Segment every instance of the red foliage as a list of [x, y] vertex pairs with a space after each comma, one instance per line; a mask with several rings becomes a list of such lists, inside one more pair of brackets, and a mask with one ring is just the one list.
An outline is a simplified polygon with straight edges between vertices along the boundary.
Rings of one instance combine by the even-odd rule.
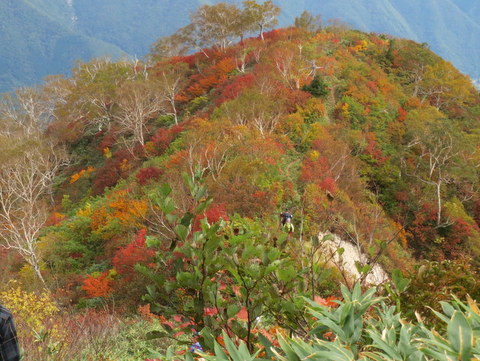
[[384, 163], [386, 160], [386, 158], [382, 156], [382, 154], [381, 150], [377, 148], [376, 136], [374, 132], [370, 132], [366, 133], [366, 139], [368, 143], [367, 147], [365, 148], [364, 153], [370, 156], [374, 159], [378, 161], [380, 163]]
[[105, 134], [103, 138], [99, 144], [97, 149], [102, 152], [103, 152], [105, 148], [112, 148], [112, 147], [116, 142], [116, 138], [115, 131], [111, 131], [107, 133], [103, 132], [101, 133]]
[[146, 248], [145, 240], [147, 231], [142, 228], [136, 235], [133, 241], [128, 245], [119, 249], [114, 256], [112, 260], [112, 264], [117, 272], [126, 278], [131, 278], [135, 273], [134, 267], [137, 263], [146, 264], [150, 263], [153, 257], [155, 252]]
[[105, 188], [114, 186], [120, 179], [125, 177], [129, 175], [129, 170], [125, 165], [132, 159], [132, 155], [128, 151], [124, 150], [120, 150], [115, 152], [111, 158], [107, 159], [103, 167], [99, 168], [96, 174], [95, 180], [93, 181], [92, 190], [93, 195], [100, 195], [104, 193]]
[[377, 85], [375, 81], [368, 81], [367, 84], [366, 84], [369, 89], [375, 94], [377, 94], [378, 90], [378, 89]]
[[184, 130], [184, 127], [181, 125], [175, 125], [170, 128], [160, 128], [156, 133], [151, 139], [152, 142], [157, 155], [161, 155], [169, 147], [170, 143], [174, 140], [176, 136]]
[[254, 78], [252, 74], [244, 74], [236, 77], [230, 82], [224, 86], [218, 89], [220, 94], [217, 100], [217, 105], [219, 105], [226, 101], [234, 99], [246, 88], [247, 88], [253, 84]]
[[109, 276], [108, 270], [96, 277], [94, 276], [88, 276], [83, 282], [82, 288], [87, 294], [87, 298], [101, 297], [105, 297], [109, 295], [112, 291], [111, 284], [112, 282]]
[[300, 180], [305, 183], [318, 181], [324, 175], [329, 171], [330, 165], [328, 159], [325, 157], [320, 156], [315, 159], [310, 158], [310, 157], [304, 160], [303, 165], [301, 171]]
[[196, 59], [196, 55], [194, 54], [186, 56], [175, 56], [170, 58], [168, 62], [172, 64], [182, 63], [181, 62], [188, 64], [191, 69], [195, 64]]
[[315, 296], [314, 299], [315, 302], [323, 306], [335, 308], [339, 306], [340, 305], [336, 302], [336, 298], [334, 296], [330, 296], [325, 299], [319, 296]]
[[333, 193], [337, 190], [337, 186], [335, 181], [334, 179], [330, 177], [326, 177], [326, 178], [322, 180], [319, 184], [322, 189], [331, 193]]
[[303, 107], [306, 103], [309, 98], [311, 98], [311, 94], [307, 92], [300, 90], [295, 90], [287, 89], [285, 88], [283, 92], [284, 94], [286, 110], [289, 112], [295, 112], [298, 106]]
[[285, 28], [275, 29], [264, 33], [263, 35], [265, 40], [277, 41], [289, 39], [294, 35], [299, 32], [297, 28], [291, 27], [289, 28]]
[[224, 203], [220, 203], [218, 204], [211, 204], [209, 208], [201, 215], [197, 216], [197, 217], [194, 223], [193, 230], [196, 231], [200, 230], [200, 221], [205, 218], [206, 218], [209, 224], [213, 224], [222, 219], [225, 221], [230, 221], [227, 212], [226, 207]]
[[49, 226], [56, 225], [60, 223], [65, 219], [65, 215], [62, 214], [57, 212], [53, 212], [48, 218], [45, 224], [45, 226]]
[[137, 182], [141, 185], [143, 185], [147, 184], [149, 180], [155, 180], [159, 178], [162, 174], [163, 173], [162, 169], [159, 168], [154, 166], [150, 166], [152, 167], [143, 168], [138, 171], [136, 175]]
[[466, 242], [473, 234], [474, 228], [477, 228], [478, 232], [478, 227], [473, 226], [461, 218], [457, 218], [454, 222], [449, 231], [445, 241], [442, 244], [442, 249], [448, 258], [457, 258], [462, 256], [464, 252], [463, 246]]

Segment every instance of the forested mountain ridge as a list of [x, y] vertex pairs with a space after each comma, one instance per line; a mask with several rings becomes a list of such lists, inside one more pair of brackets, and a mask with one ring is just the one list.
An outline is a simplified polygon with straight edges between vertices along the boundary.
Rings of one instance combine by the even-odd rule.
[[[0, 42], [3, 51], [1, 67], [3, 78], [0, 83], [0, 91], [10, 90], [16, 86], [34, 84], [47, 75], [67, 74], [76, 59], [85, 61], [103, 55], [117, 58], [123, 56], [142, 58], [148, 51], [151, 44], [159, 37], [168, 35], [189, 22], [189, 13], [202, 3], [198, 0], [166, 1], [142, 1], [126, 0], [121, 2], [110, 0], [100, 2], [89, 0], [75, 1], [55, 0], [15, 1], [1, 0], [0, 4], [2, 27]], [[435, 52], [451, 62], [463, 72], [475, 79], [480, 79], [479, 51], [478, 40], [480, 33], [478, 6], [469, 1], [455, 1], [447, 0], [418, 2], [413, 0], [405, 1], [356, 1], [350, 0], [317, 2], [307, 0], [294, 2], [279, 0], [275, 2], [281, 7], [280, 25], [287, 26], [304, 10], [322, 16], [324, 25], [328, 24], [329, 19], [336, 19], [362, 31], [379, 32], [428, 43]], [[241, 4], [240, 0], [231, 3]]]
[[[479, 298], [480, 216], [479, 172], [480, 156], [480, 95], [465, 75], [420, 43], [352, 30], [339, 25], [317, 28], [314, 17], [305, 16], [295, 27], [269, 30], [275, 22], [267, 22], [262, 36], [227, 45], [225, 41], [258, 23], [263, 13], [278, 14], [277, 9], [204, 7], [197, 11], [194, 25], [156, 43], [166, 45], [149, 54], [154, 64], [100, 59], [76, 65], [70, 77], [51, 77], [39, 87], [18, 89], [14, 97], [4, 96], [0, 105], [0, 210], [0, 237], [9, 250], [2, 254], [1, 274], [8, 288], [7, 279], [17, 279], [25, 288], [49, 286], [59, 304], [88, 308], [94, 317], [101, 317], [94, 309], [105, 305], [131, 311], [162, 324], [176, 341], [193, 327], [220, 337], [222, 331], [246, 341], [251, 352], [260, 340], [258, 319], [268, 326], [267, 338], [282, 332], [305, 336], [310, 328], [302, 296], [312, 298], [331, 308], [337, 304], [328, 298], [340, 298], [339, 282], [353, 290], [355, 281], [363, 283], [375, 263], [394, 274], [388, 292], [412, 321], [416, 310], [429, 322], [435, 323], [425, 306], [439, 307], [437, 301], [447, 299], [454, 284], [457, 296]], [[359, 275], [347, 274], [341, 264], [328, 262], [343, 250], [329, 250], [325, 246], [333, 234], [352, 244], [366, 256], [358, 264]], [[203, 26], [213, 29], [209, 46], [192, 54], [163, 57], [162, 49], [194, 45]], [[240, 30], [206, 16], [211, 9], [249, 16]], [[278, 216], [287, 209], [293, 213], [294, 231], [281, 226]], [[69, 335], [51, 332], [43, 338], [54, 343]], [[31, 333], [31, 349], [41, 344]]]
[[0, 59], [0, 92], [9, 91], [16, 87], [35, 84], [39, 83], [44, 76], [60, 74], [68, 74], [75, 61], [81, 59], [85, 60], [109, 54], [114, 58], [119, 58], [128, 55], [123, 51], [114, 45], [78, 32], [73, 25], [72, 15], [66, 6], [61, 7], [62, 2], [28, 1], [24, 0], [12, 1], [1, 0], [0, 5], [0, 20], [1, 24], [0, 37], [0, 47], [2, 51]]

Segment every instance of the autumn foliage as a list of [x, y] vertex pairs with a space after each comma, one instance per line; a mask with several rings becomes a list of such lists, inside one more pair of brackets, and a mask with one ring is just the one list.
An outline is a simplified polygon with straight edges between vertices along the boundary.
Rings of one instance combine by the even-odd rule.
[[117, 251], [112, 259], [112, 264], [117, 272], [128, 279], [136, 273], [134, 268], [137, 263], [147, 264], [151, 261], [155, 251], [146, 249], [145, 240], [147, 231], [143, 229], [138, 231], [131, 243], [126, 246], [121, 248]]

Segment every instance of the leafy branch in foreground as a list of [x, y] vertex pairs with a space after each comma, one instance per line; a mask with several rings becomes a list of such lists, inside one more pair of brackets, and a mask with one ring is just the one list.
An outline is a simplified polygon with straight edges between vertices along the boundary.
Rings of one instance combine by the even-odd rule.
[[[326, 306], [308, 300], [307, 312], [314, 318], [309, 338], [291, 338], [279, 336], [279, 346], [275, 347], [271, 344], [257, 345], [255, 351], [251, 354], [241, 339], [235, 347], [235, 341], [226, 334], [223, 335], [225, 342], [224, 349], [215, 341], [214, 355], [198, 352], [206, 361], [242, 361], [246, 360], [259, 361], [268, 359], [285, 361], [320, 360], [350, 361], [357, 360], [391, 361], [396, 360], [421, 361], [436, 360], [446, 361], [451, 360], [477, 360], [480, 356], [480, 311], [476, 303], [468, 296], [466, 304], [455, 297], [451, 303], [441, 302], [443, 312], [435, 312], [436, 316], [446, 324], [444, 328], [437, 330], [429, 330], [421, 320], [415, 324], [406, 322], [396, 310], [395, 306], [387, 306], [382, 298], [375, 296], [376, 289], [372, 288], [362, 293], [358, 283], [351, 293], [346, 287], [342, 287], [343, 301], [335, 301], [339, 304], [338, 309]], [[257, 358], [263, 356], [268, 354], [268, 358]], [[186, 359], [192, 359], [191, 353]]]

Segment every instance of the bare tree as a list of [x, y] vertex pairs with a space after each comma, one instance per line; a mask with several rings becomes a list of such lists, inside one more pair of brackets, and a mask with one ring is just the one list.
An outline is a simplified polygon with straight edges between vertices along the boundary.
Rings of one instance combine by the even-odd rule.
[[196, 32], [195, 30], [196, 36], [201, 45], [209, 45], [211, 44], [223, 50], [230, 44], [233, 37], [238, 35], [241, 30], [241, 10], [234, 5], [222, 2], [214, 5], [204, 5], [197, 10], [191, 17], [192, 22], [195, 26]]
[[461, 153], [467, 151], [465, 142], [462, 146], [462, 141], [460, 137], [460, 132], [450, 129], [447, 124], [438, 123], [434, 123], [422, 130], [418, 130], [407, 145], [407, 149], [412, 152], [409, 159], [402, 158], [403, 169], [408, 176], [414, 177], [423, 183], [434, 187], [435, 191], [437, 207], [437, 227], [441, 227], [442, 211], [442, 190], [445, 185], [454, 181], [454, 168], [459, 165], [462, 160]]
[[20, 138], [21, 132], [13, 136], [0, 136], [0, 148], [2, 163], [0, 170], [0, 238], [3, 247], [16, 251], [33, 269], [38, 278], [45, 284], [40, 268], [42, 259], [39, 247], [39, 234], [49, 214], [49, 208], [48, 197], [51, 193], [57, 171], [66, 161], [66, 157], [51, 145], [38, 137]]
[[27, 136], [32, 136], [40, 130], [45, 129], [50, 122], [54, 119], [57, 105], [64, 102], [69, 90], [65, 85], [66, 80], [59, 78], [50, 77], [47, 81], [44, 86], [19, 88], [12, 94], [7, 94], [0, 99], [0, 118], [2, 122], [2, 126], [0, 130], [3, 134], [12, 134], [16, 132], [21, 128], [22, 133]]
[[178, 113], [176, 105], [176, 101], [177, 97], [184, 88], [187, 81], [188, 65], [184, 63], [177, 64], [167, 64], [161, 67], [157, 74], [159, 85], [162, 90], [163, 96], [170, 106], [170, 111], [166, 111], [167, 115], [174, 115], [175, 124], [178, 124]]
[[31, 265], [37, 276], [44, 283], [40, 269], [41, 257], [38, 246], [38, 236], [49, 214], [49, 196], [51, 198], [54, 179], [59, 168], [66, 163], [66, 154], [50, 140], [46, 139], [43, 134], [50, 121], [54, 118], [56, 107], [64, 101], [68, 93], [68, 87], [63, 78], [49, 78], [43, 87], [21, 88], [15, 91], [15, 95], [9, 95], [2, 98], [0, 104], [0, 158], [2, 165], [0, 172], [0, 238], [2, 246], [15, 251], [20, 254], [27, 263]]
[[248, 25], [249, 23], [252, 30], [255, 28], [259, 30], [259, 35], [262, 40], [264, 40], [264, 33], [265, 29], [273, 28], [278, 22], [277, 18], [280, 13], [281, 9], [270, 0], [266, 1], [262, 4], [258, 4], [255, 0], [243, 0], [244, 12], [244, 20]]
[[135, 144], [145, 145], [145, 139], [147, 132], [147, 122], [161, 113], [165, 113], [165, 95], [161, 89], [156, 88], [150, 83], [144, 82], [133, 82], [125, 83], [119, 91], [119, 95], [117, 105], [117, 110], [114, 117], [119, 129], [119, 133], [123, 135], [123, 141], [127, 147], [131, 150]]

